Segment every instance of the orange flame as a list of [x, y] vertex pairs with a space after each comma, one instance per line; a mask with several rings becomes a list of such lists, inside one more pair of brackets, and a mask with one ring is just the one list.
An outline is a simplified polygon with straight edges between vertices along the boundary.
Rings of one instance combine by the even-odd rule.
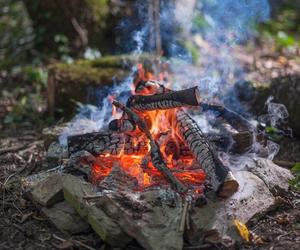
[[[185, 146], [184, 144], [176, 134], [176, 129], [174, 125], [175, 111], [173, 110], [156, 110], [154, 111], [146, 111], [138, 113], [146, 122], [154, 139], [158, 142], [162, 153], [167, 165], [171, 170], [175, 176], [187, 186], [193, 189], [195, 194], [199, 194], [202, 193], [202, 188], [205, 178], [205, 173], [200, 169], [195, 166], [194, 159], [191, 153], [187, 155], [182, 155], [180, 152], [180, 147]], [[143, 162], [149, 153], [150, 149], [149, 141], [144, 139], [145, 137], [142, 132], [137, 129], [135, 132], [130, 132], [133, 137], [131, 148], [138, 148], [141, 143], [146, 143], [147, 152], [143, 152], [146, 154], [138, 154], [134, 153], [130, 154], [125, 154], [124, 147], [118, 155], [113, 155], [107, 154], [98, 156], [98, 161], [103, 164], [94, 164], [92, 167], [92, 177], [91, 179], [93, 183], [98, 183], [110, 174], [112, 168], [115, 163], [118, 162], [123, 171], [129, 175], [136, 178], [140, 189], [155, 185], [161, 185], [166, 183], [162, 175], [153, 165], [151, 161], [145, 164]], [[139, 81], [145, 81], [157, 79], [165, 81], [168, 75], [164, 71], [159, 73], [157, 77], [156, 77], [150, 72], [144, 69], [142, 64], [137, 64], [137, 78], [132, 86], [133, 95], [135, 94], [134, 89]], [[146, 88], [141, 94], [149, 94]], [[117, 112], [113, 107], [113, 116], [116, 116]], [[115, 97], [113, 96], [108, 97], [112, 101]]]

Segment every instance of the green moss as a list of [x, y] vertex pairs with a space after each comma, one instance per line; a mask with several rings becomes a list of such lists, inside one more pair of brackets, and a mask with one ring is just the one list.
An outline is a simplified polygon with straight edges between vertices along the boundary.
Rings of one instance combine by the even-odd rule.
[[143, 63], [147, 68], [153, 66], [158, 59], [156, 57], [145, 54], [140, 56], [134, 55], [127, 55], [109, 56], [103, 57], [93, 60], [78, 60], [71, 64], [64, 63], [60, 63], [50, 66], [50, 72], [58, 75], [60, 79], [66, 79], [70, 82], [76, 82], [86, 84], [109, 84], [114, 82], [122, 80], [129, 74], [130, 68], [138, 63]]
[[58, 64], [54, 66], [51, 70], [52, 71], [67, 83], [85, 85], [95, 84], [97, 85], [104, 84], [110, 84], [114, 81], [121, 81], [129, 72], [119, 68], [102, 68], [94, 67], [89, 63], [85, 63], [79, 62], [81, 63], [69, 64]]
[[96, 24], [97, 22], [100, 26], [104, 26], [105, 24], [106, 17], [108, 16], [109, 12], [109, 1], [107, 0], [86, 0], [87, 5], [89, 6], [93, 13]]

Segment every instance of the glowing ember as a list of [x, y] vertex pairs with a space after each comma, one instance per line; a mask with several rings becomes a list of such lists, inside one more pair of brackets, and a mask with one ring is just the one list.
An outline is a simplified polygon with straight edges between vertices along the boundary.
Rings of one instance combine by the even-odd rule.
[[[205, 179], [205, 174], [195, 162], [191, 152], [183, 154], [182, 149], [186, 148], [183, 142], [176, 132], [176, 128], [174, 122], [176, 109], [170, 109], [168, 110], [161, 110], [137, 112], [140, 117], [144, 119], [148, 126], [152, 136], [157, 142], [167, 165], [171, 170], [174, 176], [183, 183], [190, 189], [194, 190], [194, 193], [201, 193], [203, 183]], [[149, 159], [150, 148], [149, 141], [138, 128], [133, 131], [125, 132], [131, 135], [133, 139], [132, 143], [133, 147], [137, 147], [142, 142], [146, 144], [146, 152], [128, 154], [124, 154], [124, 149], [117, 155], [113, 155], [107, 154], [98, 156], [98, 163], [92, 167], [92, 176], [91, 181], [96, 184], [102, 181], [111, 171], [114, 165], [117, 164], [129, 175], [136, 178], [138, 182], [139, 189], [143, 189], [152, 186], [157, 186], [168, 185], [168, 183], [159, 171], [154, 167]], [[146, 71], [140, 63], [138, 66], [137, 78], [133, 87], [133, 94], [135, 94], [135, 90], [140, 81], [154, 80], [155, 78], [152, 73]], [[146, 86], [139, 89], [138, 95], [147, 95], [157, 93], [157, 86], [153, 85]], [[167, 75], [160, 71], [158, 78], [165, 79]], [[113, 116], [117, 113], [113, 108]]]

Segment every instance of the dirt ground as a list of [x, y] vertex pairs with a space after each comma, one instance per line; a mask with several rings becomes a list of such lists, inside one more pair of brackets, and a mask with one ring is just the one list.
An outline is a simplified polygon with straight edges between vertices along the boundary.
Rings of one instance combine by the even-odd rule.
[[[45, 158], [45, 150], [41, 135], [41, 128], [21, 126], [14, 127], [0, 126], [0, 249], [98, 249], [109, 249], [95, 233], [80, 234], [70, 238], [57, 230], [46, 218], [41, 212], [39, 207], [32, 203], [22, 192], [20, 185], [21, 178], [41, 171], [48, 168]], [[283, 194], [276, 196], [277, 204], [271, 211], [259, 218], [254, 219], [247, 224], [250, 230], [256, 235], [254, 243], [235, 245], [233, 249], [258, 249], [295, 250], [300, 248], [300, 193], [291, 190], [288, 194]], [[300, 66], [292, 59], [273, 56], [269, 57], [263, 53], [258, 55], [254, 64], [246, 58], [244, 54], [237, 52], [249, 69], [249, 79], [269, 80], [274, 76], [298, 72]], [[292, 143], [286, 142], [291, 147], [283, 147], [280, 160], [289, 161], [300, 161], [300, 142], [294, 139]], [[205, 244], [197, 247], [188, 247], [185, 249], [226, 249], [226, 246]], [[141, 249], [134, 242], [126, 249]], [[4, 112], [0, 113], [3, 119]]]

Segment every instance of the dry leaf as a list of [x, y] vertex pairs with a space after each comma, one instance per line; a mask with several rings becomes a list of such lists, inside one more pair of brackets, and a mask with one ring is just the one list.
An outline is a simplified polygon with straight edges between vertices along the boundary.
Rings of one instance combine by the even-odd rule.
[[248, 229], [246, 225], [238, 220], [234, 219], [236, 220], [233, 220], [233, 222], [237, 229], [241, 237], [248, 242], [249, 242], [250, 234]]

